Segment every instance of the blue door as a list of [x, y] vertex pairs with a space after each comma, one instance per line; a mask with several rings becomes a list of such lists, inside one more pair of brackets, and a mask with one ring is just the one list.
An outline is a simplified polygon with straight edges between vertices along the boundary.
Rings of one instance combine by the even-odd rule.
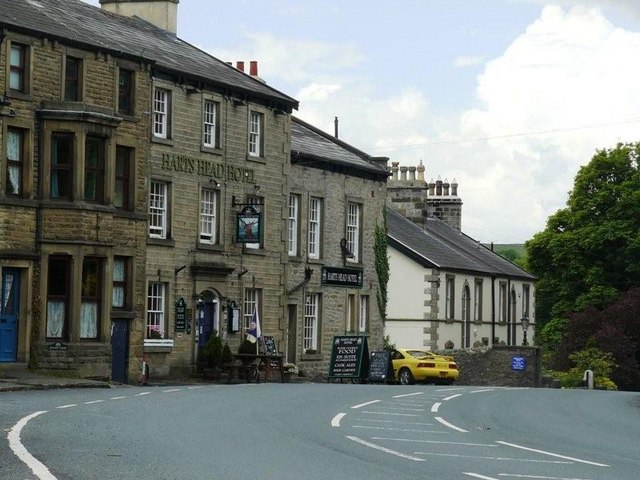
[[199, 334], [198, 345], [200, 348], [204, 347], [214, 333], [215, 331], [215, 304], [211, 302], [206, 302], [200, 306], [198, 312], [198, 320]]
[[112, 353], [112, 366], [111, 379], [116, 382], [123, 383], [127, 383], [128, 360], [129, 354], [129, 319], [112, 319], [112, 333], [111, 337]]
[[18, 321], [19, 307], [19, 289], [20, 279], [19, 270], [15, 269], [4, 268], [2, 271], [2, 278], [0, 296], [0, 362], [15, 362], [17, 358]]

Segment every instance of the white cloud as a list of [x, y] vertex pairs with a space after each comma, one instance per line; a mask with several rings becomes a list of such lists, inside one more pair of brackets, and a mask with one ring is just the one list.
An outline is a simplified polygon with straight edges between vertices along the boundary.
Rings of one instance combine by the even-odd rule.
[[[428, 97], [420, 84], [384, 96], [371, 77], [356, 68], [370, 61], [355, 46], [301, 41], [265, 34], [250, 34], [247, 45], [234, 52], [215, 52], [217, 58], [250, 59], [248, 52], [262, 63], [261, 73], [273, 86], [282, 80], [296, 86], [293, 96], [301, 101], [298, 116], [332, 134], [334, 117], [340, 117], [340, 138], [371, 154], [388, 156], [404, 165], [415, 165], [423, 159], [427, 178], [456, 178], [463, 203], [463, 231], [480, 241], [522, 242], [544, 228], [547, 217], [563, 206], [579, 167], [589, 162], [596, 149], [612, 147], [619, 141], [638, 141], [638, 123], [624, 123], [640, 117], [640, 65], [632, 59], [640, 57], [640, 35], [615, 27], [595, 8], [550, 6], [543, 9], [541, 15], [497, 57], [486, 63], [476, 83], [477, 107], [445, 116], [433, 111]], [[456, 65], [471, 64], [475, 59], [460, 57]]]

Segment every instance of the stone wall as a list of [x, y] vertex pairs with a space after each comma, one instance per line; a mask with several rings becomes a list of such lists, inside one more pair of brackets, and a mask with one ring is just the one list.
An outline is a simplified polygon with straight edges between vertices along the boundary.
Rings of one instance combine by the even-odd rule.
[[[450, 352], [439, 352], [439, 353], [453, 356], [458, 366], [461, 375], [455, 384], [464, 385], [491, 386], [520, 387], [541, 387], [541, 351], [539, 347], [495, 346], [491, 348], [487, 348]], [[513, 357], [523, 357], [526, 361], [526, 366], [524, 370], [516, 370], [512, 369]]]

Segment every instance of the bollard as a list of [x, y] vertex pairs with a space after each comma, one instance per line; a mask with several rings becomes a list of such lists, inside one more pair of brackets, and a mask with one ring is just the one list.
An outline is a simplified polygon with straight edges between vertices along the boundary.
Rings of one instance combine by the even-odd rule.
[[583, 381], [585, 381], [587, 385], [587, 388], [590, 390], [594, 389], [594, 375], [592, 370], [585, 370], [583, 377]]

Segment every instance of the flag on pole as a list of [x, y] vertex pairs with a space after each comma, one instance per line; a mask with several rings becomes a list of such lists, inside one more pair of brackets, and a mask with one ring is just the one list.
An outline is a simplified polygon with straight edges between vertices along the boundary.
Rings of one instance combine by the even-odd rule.
[[247, 335], [247, 339], [252, 343], [255, 343], [261, 336], [261, 332], [258, 313], [256, 309], [254, 308], [250, 324], [250, 327]]

